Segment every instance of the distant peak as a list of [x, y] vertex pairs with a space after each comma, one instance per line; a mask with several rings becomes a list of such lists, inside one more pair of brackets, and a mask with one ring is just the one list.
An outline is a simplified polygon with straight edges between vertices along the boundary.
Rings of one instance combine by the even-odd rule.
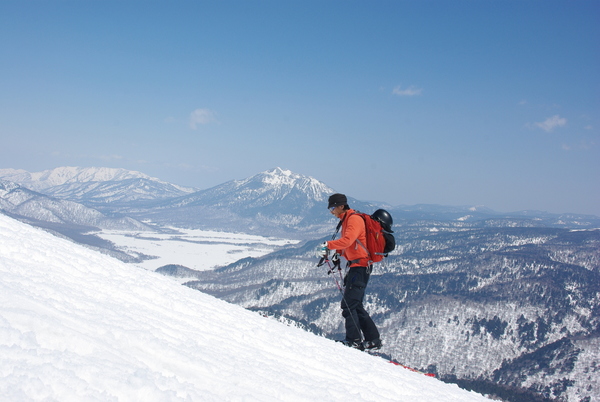
[[290, 176], [294, 173], [290, 170], [283, 169], [279, 167], [276, 167], [272, 169], [265, 172], [269, 174], [280, 175]]

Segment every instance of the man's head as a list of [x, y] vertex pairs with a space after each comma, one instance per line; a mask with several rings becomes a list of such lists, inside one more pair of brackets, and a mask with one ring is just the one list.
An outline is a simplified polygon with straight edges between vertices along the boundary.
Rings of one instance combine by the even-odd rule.
[[328, 200], [328, 208], [332, 214], [339, 218], [342, 213], [349, 209], [347, 198], [344, 194], [337, 193], [330, 196]]

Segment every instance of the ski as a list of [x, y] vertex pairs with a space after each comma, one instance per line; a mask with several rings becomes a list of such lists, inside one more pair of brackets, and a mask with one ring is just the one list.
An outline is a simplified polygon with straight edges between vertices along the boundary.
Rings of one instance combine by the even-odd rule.
[[[357, 350], [365, 352], [369, 354], [380, 358], [392, 364], [403, 368], [426, 376], [435, 378], [437, 376], [433, 373], [424, 372], [403, 364], [392, 358], [390, 356], [380, 352], [379, 350], [380, 348], [367, 349], [350, 346]], [[334, 340], [336, 342], [344, 344], [348, 346], [344, 340]]]
[[364, 350], [370, 355], [379, 357], [389, 362], [390, 363], [403, 368], [426, 376], [435, 378], [437, 376], [433, 373], [427, 373], [405, 365], [401, 363], [394, 359], [391, 359], [387, 356], [375, 350]]

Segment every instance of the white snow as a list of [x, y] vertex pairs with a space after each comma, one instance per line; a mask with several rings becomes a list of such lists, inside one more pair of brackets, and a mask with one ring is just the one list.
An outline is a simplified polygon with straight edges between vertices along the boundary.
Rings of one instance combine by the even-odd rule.
[[148, 232], [150, 231], [139, 232], [116, 230], [105, 230], [93, 233], [97, 236], [114, 243], [118, 249], [130, 254], [142, 254], [155, 257], [135, 264], [146, 269], [154, 270], [165, 265], [172, 264], [182, 265], [193, 270], [201, 271], [213, 269], [233, 263], [243, 258], [252, 257], [256, 258], [267, 254], [282, 246], [298, 243], [298, 241], [265, 237], [254, 235], [203, 230], [175, 228], [169, 228], [172, 233]]
[[485, 401], [484, 397], [391, 364], [383, 360], [253, 313], [178, 284], [152, 272], [119, 261], [34, 228], [0, 214], [0, 401], [338, 401]]

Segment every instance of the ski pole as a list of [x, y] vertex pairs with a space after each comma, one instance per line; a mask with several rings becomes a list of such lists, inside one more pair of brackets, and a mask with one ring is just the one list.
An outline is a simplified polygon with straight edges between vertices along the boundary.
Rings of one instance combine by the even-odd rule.
[[[328, 261], [328, 265], [329, 267], [328, 275], [329, 275], [333, 274], [333, 278], [337, 286], [338, 290], [343, 291], [343, 286], [339, 284], [344, 282], [343, 281], [343, 277], [342, 277], [340, 264], [338, 259], [334, 264], [332, 268]], [[340, 278], [339, 282], [334, 271], [334, 270], [337, 266], [338, 270], [338, 273], [340, 277]]]

